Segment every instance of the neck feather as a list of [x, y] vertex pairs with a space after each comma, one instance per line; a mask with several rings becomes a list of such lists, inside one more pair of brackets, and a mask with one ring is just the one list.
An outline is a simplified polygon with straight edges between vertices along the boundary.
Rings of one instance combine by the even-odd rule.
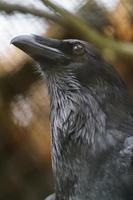
[[[52, 75], [48, 77], [48, 83], [49, 93], [51, 105], [51, 118], [52, 138], [55, 150], [56, 148], [56, 154], [60, 154], [60, 149], [62, 145], [62, 141], [64, 142], [69, 137], [70, 141], [78, 139], [82, 143], [87, 143], [90, 147], [91, 145], [94, 152], [99, 145], [103, 146], [99, 148], [106, 148], [106, 142], [101, 142], [101, 137], [104, 137], [105, 133], [106, 121], [107, 116], [102, 109], [100, 101], [96, 94], [96, 91], [92, 88], [86, 88], [82, 86], [75, 78], [71, 73], [69, 76], [70, 77], [68, 80], [68, 74], [63, 76], [59, 75], [53, 76]], [[104, 96], [100, 98], [104, 98]]]

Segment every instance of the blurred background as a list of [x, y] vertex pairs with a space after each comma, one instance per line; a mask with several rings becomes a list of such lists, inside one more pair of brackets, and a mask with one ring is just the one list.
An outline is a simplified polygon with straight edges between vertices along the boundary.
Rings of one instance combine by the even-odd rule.
[[26, 34], [36, 34], [56, 38], [77, 38], [85, 40], [91, 43], [107, 61], [114, 65], [127, 85], [131, 95], [133, 95], [133, 31], [133, 1], [131, 0], [67, 0], [22, 0], [0, 0], [0, 200], [41, 200], [54, 191], [50, 157], [49, 110], [49, 103], [45, 81], [41, 79], [36, 69], [36, 63], [29, 57], [21, 51], [10, 44], [11, 39], [17, 35]]

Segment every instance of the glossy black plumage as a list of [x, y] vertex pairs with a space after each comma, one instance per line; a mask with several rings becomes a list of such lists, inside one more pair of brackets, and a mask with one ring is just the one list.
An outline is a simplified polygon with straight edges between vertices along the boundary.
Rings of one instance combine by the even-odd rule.
[[47, 80], [51, 107], [51, 123], [52, 145], [52, 159], [53, 171], [55, 178], [55, 196], [50, 197], [57, 200], [133, 200], [133, 112], [133, 103], [129, 96], [125, 85], [115, 70], [99, 56], [94, 53], [91, 46], [86, 42], [78, 40], [63, 40], [45, 39], [35, 35], [33, 36], [20, 36], [12, 40], [12, 43], [33, 57], [39, 64], [42, 75]]

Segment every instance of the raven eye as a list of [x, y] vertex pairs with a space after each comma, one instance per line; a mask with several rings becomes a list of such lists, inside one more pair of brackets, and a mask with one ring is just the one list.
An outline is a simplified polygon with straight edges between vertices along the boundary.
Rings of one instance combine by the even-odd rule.
[[74, 45], [73, 48], [73, 53], [77, 55], [83, 55], [84, 53], [84, 46], [82, 44], [78, 43]]

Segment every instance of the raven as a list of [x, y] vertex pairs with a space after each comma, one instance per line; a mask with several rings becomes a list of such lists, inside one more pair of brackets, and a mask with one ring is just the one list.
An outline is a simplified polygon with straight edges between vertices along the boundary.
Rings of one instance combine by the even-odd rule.
[[47, 199], [66, 200], [133, 200], [133, 104], [126, 87], [118, 74], [113, 67], [103, 60], [100, 56], [95, 53], [90, 44], [84, 41], [72, 39], [64, 40], [51, 39], [45, 38], [35, 35], [22, 35], [13, 39], [11, 43], [25, 52], [40, 64], [38, 68], [41, 71], [47, 82], [50, 100], [50, 104], [51, 110], [50, 114], [51, 120], [52, 158], [52, 164], [55, 181], [55, 193]]

